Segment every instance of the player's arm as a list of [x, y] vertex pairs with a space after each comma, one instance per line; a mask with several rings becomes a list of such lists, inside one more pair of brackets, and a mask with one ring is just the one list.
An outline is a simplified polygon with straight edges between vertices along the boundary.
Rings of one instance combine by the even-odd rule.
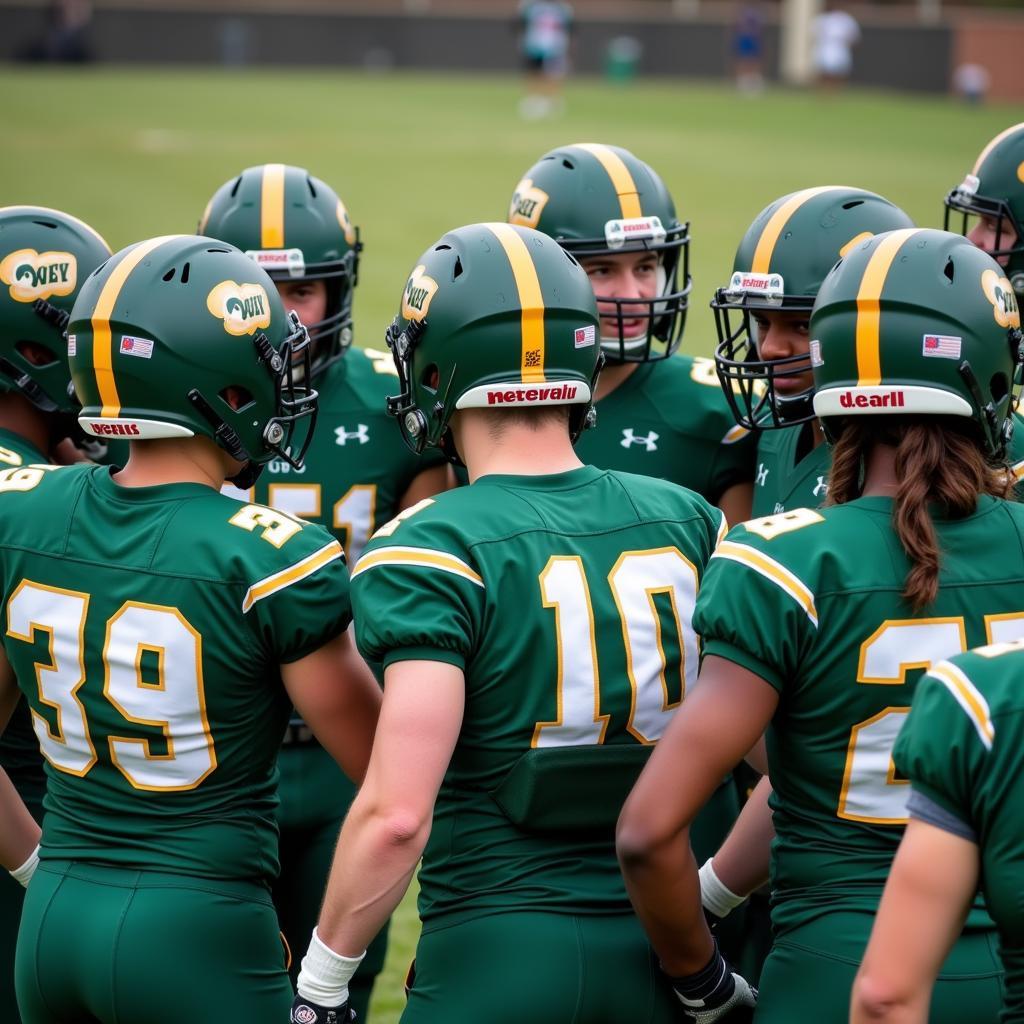
[[924, 1024], [928, 1019], [932, 987], [948, 953], [960, 934], [979, 882], [979, 850], [972, 840], [913, 817], [908, 825], [889, 875], [865, 955], [854, 985], [851, 1002], [851, 1024]]
[[[41, 832], [4, 770], [0, 767], [0, 865], [12, 873], [21, 884], [26, 884], [38, 860], [37, 853]], [[0, 736], [6, 727], [20, 696], [14, 673], [4, 652], [0, 647]]]
[[452, 488], [457, 485], [451, 464], [446, 462], [441, 465], [437, 465], [423, 470], [414, 477], [405, 491], [399, 499], [398, 510], [402, 511], [413, 506], [425, 499]]
[[714, 947], [702, 912], [697, 868], [689, 843], [689, 827], [722, 779], [757, 742], [772, 717], [779, 694], [756, 674], [721, 657], [707, 656], [697, 685], [675, 714], [625, 804], [617, 827], [617, 851], [630, 897], [667, 974], [674, 976], [690, 975], [706, 965]]
[[461, 668], [440, 661], [399, 661], [385, 669], [385, 695], [367, 774], [341, 829], [319, 920], [299, 975], [297, 1003], [304, 1000], [322, 1009], [345, 1005], [348, 997], [348, 984], [369, 943], [398, 905], [408, 886], [429, 837], [435, 800], [458, 737], [464, 709], [464, 677]]
[[755, 786], [728, 835], [716, 853], [701, 868], [699, 872], [702, 902], [706, 911], [718, 918], [723, 918], [751, 894], [769, 880], [770, 844], [774, 836], [772, 813], [768, 805], [772, 787], [766, 775]]
[[724, 491], [718, 500], [718, 506], [724, 514], [730, 527], [750, 519], [752, 510], [753, 492], [753, 481], [733, 484]]
[[381, 692], [369, 669], [358, 653], [347, 630], [317, 650], [294, 662], [281, 666], [282, 680], [293, 704], [321, 744], [335, 759], [352, 781], [360, 783], [366, 772], [381, 703]]

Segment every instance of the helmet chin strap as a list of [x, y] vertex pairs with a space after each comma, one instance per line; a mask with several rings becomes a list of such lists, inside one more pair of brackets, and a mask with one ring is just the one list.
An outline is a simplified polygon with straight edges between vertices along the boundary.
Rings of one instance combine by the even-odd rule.
[[232, 477], [227, 478], [230, 483], [242, 490], [247, 490], [254, 486], [263, 471], [264, 466], [250, 460], [244, 464], [242, 469]]

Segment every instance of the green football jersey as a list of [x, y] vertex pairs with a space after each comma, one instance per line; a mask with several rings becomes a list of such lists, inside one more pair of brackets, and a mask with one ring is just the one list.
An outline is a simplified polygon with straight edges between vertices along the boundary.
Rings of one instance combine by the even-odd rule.
[[809, 443], [809, 423], [797, 426], [760, 432], [757, 444], [757, 465], [754, 480], [752, 515], [756, 518], [782, 513], [797, 508], [817, 508], [827, 499], [829, 473], [831, 466], [831, 448], [823, 443], [808, 451], [801, 450]]
[[564, 473], [533, 477], [492, 475], [414, 506], [378, 532], [351, 573], [357, 640], [363, 656], [385, 662], [418, 659], [449, 662], [465, 672], [466, 702], [461, 732], [436, 803], [433, 826], [420, 873], [420, 908], [425, 928], [504, 910], [545, 910], [574, 913], [625, 913], [631, 910], [614, 854], [614, 826], [621, 803], [697, 671], [698, 641], [689, 620], [705, 565], [723, 528], [723, 515], [695, 494], [667, 482], [586, 467]]
[[274, 763], [290, 710], [278, 665], [302, 658], [345, 629], [350, 621], [347, 572], [340, 544], [321, 529], [262, 506], [242, 504], [197, 483], [131, 488], [117, 486], [106, 466], [30, 467], [0, 472], [0, 582], [6, 613], [5, 651], [31, 707], [34, 729], [46, 761], [48, 781], [41, 855], [223, 878], [265, 878], [277, 873]]
[[[42, 759], [32, 726], [27, 702], [23, 699], [18, 702], [0, 739], [0, 765], [8, 774], [22, 798], [38, 807], [41, 803], [46, 783]], [[47, 462], [46, 456], [27, 440], [14, 432], [0, 429], [0, 470]]]
[[1024, 838], [1020, 824], [1024, 798], [1024, 777], [1021, 760], [1024, 755], [1024, 642], [1019, 640], [982, 647], [935, 666], [919, 685], [910, 714], [895, 746], [894, 759], [900, 772], [910, 779], [912, 788], [969, 828], [978, 844], [981, 861], [981, 888], [988, 908], [999, 929], [1001, 957], [1005, 968], [1006, 994], [1001, 1022], [1024, 1021]]
[[737, 426], [721, 389], [712, 359], [679, 356], [642, 365], [596, 405], [597, 417], [595, 428], [584, 431], [575, 446], [581, 461], [603, 468], [661, 478], [696, 491], [712, 503], [717, 503], [725, 491], [735, 484], [753, 480], [755, 439], [746, 429]]
[[776, 837], [773, 847], [773, 921], [777, 933], [830, 910], [875, 908], [906, 821], [907, 783], [893, 771], [892, 748], [909, 709], [919, 674], [933, 663], [988, 641], [1024, 636], [1024, 506], [983, 496], [972, 517], [935, 523], [942, 559], [939, 594], [926, 614], [915, 615], [901, 597], [909, 564], [891, 523], [892, 499], [873, 497], [819, 510], [800, 509], [736, 526], [718, 548], [709, 566], [693, 622], [704, 641], [704, 654], [720, 656], [749, 669], [779, 691], [779, 706], [767, 734]]
[[271, 460], [252, 489], [245, 493], [228, 485], [224, 492], [249, 501], [255, 501], [327, 527], [342, 544], [350, 564], [354, 564], [373, 531], [396, 515], [399, 502], [414, 478], [422, 471], [445, 460], [436, 449], [417, 457], [404, 443], [394, 419], [386, 412], [386, 398], [398, 391], [397, 375], [391, 353], [353, 347], [315, 381], [320, 397], [315, 433], [298, 472], [281, 460]]

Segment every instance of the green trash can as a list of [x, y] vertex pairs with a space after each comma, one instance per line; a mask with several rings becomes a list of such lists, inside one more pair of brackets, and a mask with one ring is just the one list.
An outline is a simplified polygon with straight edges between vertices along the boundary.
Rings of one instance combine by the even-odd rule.
[[632, 80], [635, 76], [639, 66], [643, 48], [639, 40], [630, 36], [617, 36], [609, 41], [606, 53], [605, 69], [607, 78], [611, 81], [622, 83]]

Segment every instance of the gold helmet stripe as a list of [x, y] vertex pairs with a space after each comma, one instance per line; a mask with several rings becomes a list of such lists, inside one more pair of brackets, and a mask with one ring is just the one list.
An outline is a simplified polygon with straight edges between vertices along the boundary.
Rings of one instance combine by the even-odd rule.
[[975, 162], [972, 173], [977, 176], [981, 166], [992, 151], [996, 147], [1007, 138], [1015, 133], [1024, 131], [1024, 121], [1006, 129], [993, 138], [983, 149]]
[[284, 248], [284, 203], [285, 165], [278, 163], [264, 164], [261, 185], [261, 247], [265, 249]]
[[880, 340], [880, 296], [889, 271], [901, 247], [921, 229], [908, 228], [889, 232], [872, 254], [865, 268], [857, 296], [856, 343], [858, 386], [875, 386], [881, 383]]
[[569, 147], [584, 150], [598, 160], [608, 175], [619, 199], [621, 218], [638, 218], [643, 216], [636, 184], [628, 168], [619, 155], [606, 145], [589, 143], [580, 143]]
[[490, 223], [483, 225], [495, 235], [508, 257], [516, 285], [521, 309], [521, 380], [525, 383], [544, 382], [545, 346], [544, 303], [536, 268], [526, 244], [514, 227], [503, 223]]
[[121, 407], [114, 376], [112, 358], [112, 341], [110, 319], [117, 299], [130, 274], [154, 249], [171, 240], [189, 236], [169, 235], [146, 240], [132, 248], [114, 268], [100, 292], [91, 319], [93, 335], [93, 366], [102, 405], [101, 416], [115, 418], [119, 416]]
[[31, 211], [38, 210], [54, 214], [73, 222], [97, 240], [110, 252], [111, 248], [104, 238], [94, 229], [83, 221], [65, 212], [51, 208], [31, 205], [14, 205], [0, 208], [0, 215], [25, 211]]
[[778, 207], [768, 220], [757, 243], [753, 259], [753, 265], [750, 269], [751, 273], [764, 274], [770, 273], [770, 262], [778, 240], [791, 217], [808, 201], [826, 192], [842, 190], [845, 186], [822, 186], [803, 190], [796, 193]]

